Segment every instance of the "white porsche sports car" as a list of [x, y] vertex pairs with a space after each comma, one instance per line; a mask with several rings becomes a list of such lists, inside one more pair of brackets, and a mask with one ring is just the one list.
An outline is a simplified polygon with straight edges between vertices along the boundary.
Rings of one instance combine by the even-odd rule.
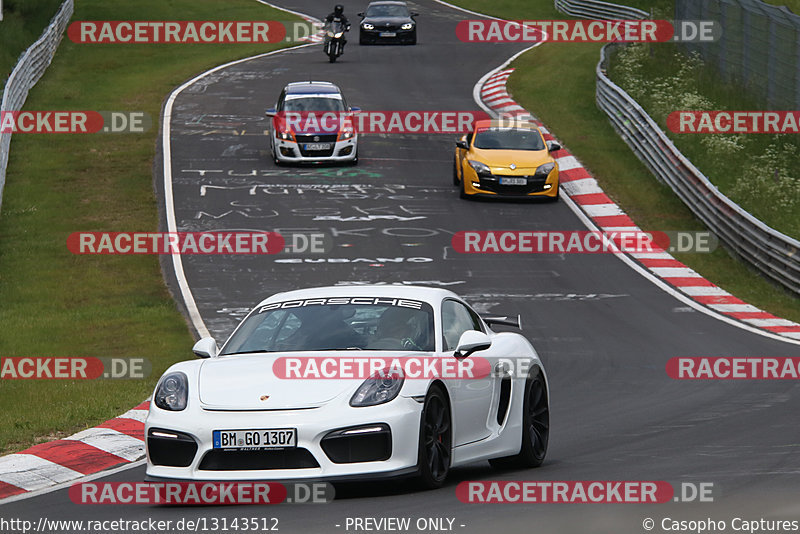
[[519, 327], [519, 318], [481, 317], [453, 292], [444, 289], [391, 285], [316, 287], [277, 294], [264, 300], [253, 309], [219, 350], [213, 338], [200, 339], [192, 350], [202, 359], [177, 363], [164, 372], [155, 389], [145, 427], [148, 479], [217, 480], [313, 479], [340, 480], [417, 475], [427, 487], [440, 487], [452, 467], [487, 459], [495, 466], [536, 467], [545, 459], [549, 430], [549, 403], [547, 379], [542, 362], [527, 339], [516, 332], [493, 332], [489, 327], [497, 323]]

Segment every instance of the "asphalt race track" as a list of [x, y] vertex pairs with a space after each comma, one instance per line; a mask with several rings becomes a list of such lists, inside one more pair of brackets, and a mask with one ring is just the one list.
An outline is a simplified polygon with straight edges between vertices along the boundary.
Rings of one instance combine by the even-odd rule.
[[[219, 229], [324, 232], [334, 247], [327, 255], [284, 253], [272, 256], [184, 256], [182, 265], [204, 324], [221, 342], [255, 301], [274, 292], [302, 287], [361, 282], [414, 283], [445, 286], [462, 295], [479, 310], [523, 315], [524, 332], [541, 354], [549, 374], [551, 393], [551, 436], [547, 460], [539, 470], [497, 472], [484, 463], [453, 471], [444, 489], [420, 492], [408, 483], [337, 486], [339, 498], [327, 505], [281, 505], [267, 508], [221, 507], [82, 506], [72, 503], [64, 489], [3, 505], [3, 516], [27, 519], [118, 519], [275, 516], [284, 534], [343, 532], [346, 517], [454, 517], [454, 531], [469, 533], [643, 532], [643, 518], [720, 519], [800, 516], [796, 495], [800, 470], [800, 389], [795, 381], [674, 381], [665, 374], [665, 362], [675, 356], [800, 356], [800, 346], [745, 331], [686, 306], [611, 255], [459, 255], [450, 245], [452, 234], [465, 230], [586, 230], [565, 203], [521, 203], [460, 200], [451, 180], [454, 135], [365, 135], [360, 138], [358, 166], [277, 168], [268, 153], [266, 108], [273, 106], [282, 87], [290, 81], [329, 80], [341, 86], [350, 104], [366, 110], [477, 110], [472, 87], [486, 73], [523, 48], [517, 45], [459, 43], [455, 34], [456, 23], [469, 15], [432, 1], [420, 0], [411, 8], [419, 12], [419, 45], [359, 47], [355, 23], [343, 58], [331, 65], [317, 44], [232, 65], [207, 76], [182, 91], [175, 100], [171, 120], [171, 170], [178, 231]], [[454, 490], [459, 480], [665, 480], [678, 489], [681, 483], [714, 482], [714, 503], [641, 505], [557, 504], [484, 505], [459, 503]], [[332, 6], [318, 1], [291, 0], [279, 5], [322, 18]], [[145, 474], [143, 465], [111, 475], [102, 480], [141, 481]], [[345, 4], [352, 23], [366, 2]], [[156, 164], [163, 227], [163, 175]], [[180, 295], [173, 273], [166, 276], [175, 294]]]

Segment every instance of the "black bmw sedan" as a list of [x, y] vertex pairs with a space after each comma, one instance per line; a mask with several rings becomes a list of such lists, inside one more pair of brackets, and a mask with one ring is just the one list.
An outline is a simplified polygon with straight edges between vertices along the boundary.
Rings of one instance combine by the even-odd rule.
[[362, 45], [389, 42], [393, 43], [416, 44], [417, 38], [416, 22], [413, 18], [419, 14], [409, 12], [407, 4], [403, 1], [391, 0], [382, 0], [369, 3], [366, 11], [358, 14], [362, 19], [360, 23], [359, 43]]

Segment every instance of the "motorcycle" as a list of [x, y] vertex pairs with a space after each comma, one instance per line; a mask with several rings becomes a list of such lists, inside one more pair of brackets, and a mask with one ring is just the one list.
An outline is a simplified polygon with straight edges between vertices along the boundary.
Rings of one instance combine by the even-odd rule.
[[344, 45], [344, 34], [349, 28], [345, 26], [342, 22], [334, 21], [327, 24], [324, 29], [325, 34], [324, 47], [324, 53], [328, 56], [331, 63], [335, 62], [336, 60], [342, 53]]

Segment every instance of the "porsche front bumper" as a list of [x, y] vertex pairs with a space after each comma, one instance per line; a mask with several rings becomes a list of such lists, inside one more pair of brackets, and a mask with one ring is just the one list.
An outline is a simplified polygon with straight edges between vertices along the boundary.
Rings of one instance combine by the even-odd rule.
[[[387, 404], [370, 407], [355, 408], [334, 403], [316, 408], [291, 410], [247, 411], [210, 411], [197, 406], [189, 406], [183, 412], [170, 412], [152, 406], [145, 425], [148, 479], [213, 480], [279, 480], [294, 479], [303, 480], [326, 479], [343, 480], [365, 476], [372, 478], [409, 473], [416, 469], [419, 429], [422, 404], [409, 397], [399, 397]], [[228, 451], [213, 448], [212, 435], [213, 430], [274, 429], [297, 428], [297, 448], [267, 451], [263, 453]], [[387, 458], [370, 461], [342, 461], [342, 455], [331, 451], [330, 434], [344, 429], [385, 427], [390, 433], [389, 453]], [[196, 445], [195, 453], [189, 446], [186, 461], [164, 461], [164, 455], [156, 453], [155, 447], [163, 447], [164, 443], [157, 444], [152, 435], [152, 429], [163, 435], [172, 433], [183, 440], [192, 439]]]

